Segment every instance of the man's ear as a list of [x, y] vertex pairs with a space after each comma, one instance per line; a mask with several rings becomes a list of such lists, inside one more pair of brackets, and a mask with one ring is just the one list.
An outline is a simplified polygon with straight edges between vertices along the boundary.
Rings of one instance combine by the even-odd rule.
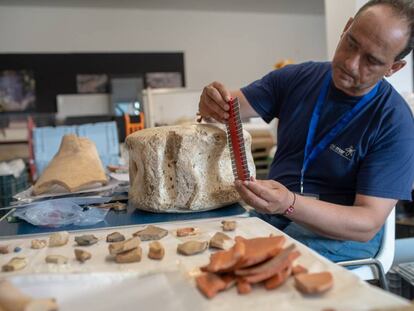
[[406, 65], [406, 61], [404, 60], [399, 60], [394, 62], [389, 70], [385, 73], [385, 77], [389, 77], [393, 75], [393, 74], [397, 72], [401, 69]]
[[341, 39], [342, 38], [344, 34], [350, 27], [354, 20], [354, 18], [352, 17], [350, 17], [347, 22], [345, 26], [341, 35]]

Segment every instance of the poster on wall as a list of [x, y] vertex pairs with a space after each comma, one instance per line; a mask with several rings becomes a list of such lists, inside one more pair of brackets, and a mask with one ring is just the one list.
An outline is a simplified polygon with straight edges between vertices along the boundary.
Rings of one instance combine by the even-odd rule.
[[11, 112], [28, 111], [32, 110], [35, 106], [36, 95], [35, 90], [35, 85], [34, 72], [27, 70], [2, 70], [0, 73], [0, 112]]
[[82, 94], [89, 93], [107, 93], [108, 91], [108, 75], [104, 74], [77, 74], [76, 76], [77, 88], [77, 92]]
[[183, 87], [182, 81], [182, 77], [180, 72], [150, 72], [145, 74], [146, 83], [147, 87], [154, 88], [178, 88]]

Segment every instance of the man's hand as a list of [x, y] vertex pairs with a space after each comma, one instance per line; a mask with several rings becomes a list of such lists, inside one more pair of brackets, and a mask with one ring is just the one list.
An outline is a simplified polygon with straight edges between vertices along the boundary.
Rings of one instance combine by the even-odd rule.
[[229, 116], [228, 109], [229, 111], [229, 102], [232, 96], [230, 92], [224, 85], [219, 82], [213, 82], [204, 88], [202, 93], [200, 97], [199, 108], [199, 114], [203, 117], [210, 117], [214, 119], [219, 122], [226, 123]]
[[241, 181], [239, 180], [235, 181], [235, 186], [240, 195], [245, 202], [257, 210], [258, 212], [268, 214], [283, 214], [293, 202], [295, 196], [285, 186], [273, 180], [257, 180], [253, 178], [251, 181]]

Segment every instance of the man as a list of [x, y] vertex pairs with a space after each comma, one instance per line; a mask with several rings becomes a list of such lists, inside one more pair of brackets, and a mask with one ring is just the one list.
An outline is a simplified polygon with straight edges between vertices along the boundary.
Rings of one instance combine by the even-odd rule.
[[225, 123], [228, 117], [228, 102], [231, 97], [239, 97], [242, 117], [260, 116], [269, 123], [273, 118], [279, 118], [278, 135], [278, 149], [271, 166], [268, 180], [235, 181], [235, 185], [243, 200], [255, 209], [253, 214], [262, 218], [333, 261], [340, 261], [375, 256], [379, 248], [383, 232], [381, 228], [398, 199], [410, 200], [414, 174], [414, 126], [413, 117], [407, 104], [385, 79], [400, 70], [407, 63], [402, 59], [412, 50], [414, 41], [414, 5], [412, 1], [398, 0], [371, 0], [346, 24], [331, 64], [310, 62], [298, 65], [290, 65], [272, 72], [242, 89], [230, 92], [220, 82], [215, 82], [204, 88], [199, 105], [200, 115]]

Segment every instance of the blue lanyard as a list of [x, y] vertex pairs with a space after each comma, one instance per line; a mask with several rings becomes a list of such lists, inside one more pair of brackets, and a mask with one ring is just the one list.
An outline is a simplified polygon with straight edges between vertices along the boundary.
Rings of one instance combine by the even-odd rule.
[[333, 140], [349, 123], [376, 94], [379, 87], [379, 83], [368, 93], [363, 96], [359, 101], [351, 110], [344, 114], [331, 130], [322, 138], [316, 146], [313, 146], [313, 142], [320, 117], [323, 104], [326, 100], [327, 94], [331, 80], [331, 72], [329, 71], [324, 80], [320, 92], [318, 96], [316, 105], [313, 112], [309, 127], [308, 132], [304, 154], [304, 159], [301, 172], [300, 189], [302, 195], [303, 193], [304, 176], [309, 165]]

